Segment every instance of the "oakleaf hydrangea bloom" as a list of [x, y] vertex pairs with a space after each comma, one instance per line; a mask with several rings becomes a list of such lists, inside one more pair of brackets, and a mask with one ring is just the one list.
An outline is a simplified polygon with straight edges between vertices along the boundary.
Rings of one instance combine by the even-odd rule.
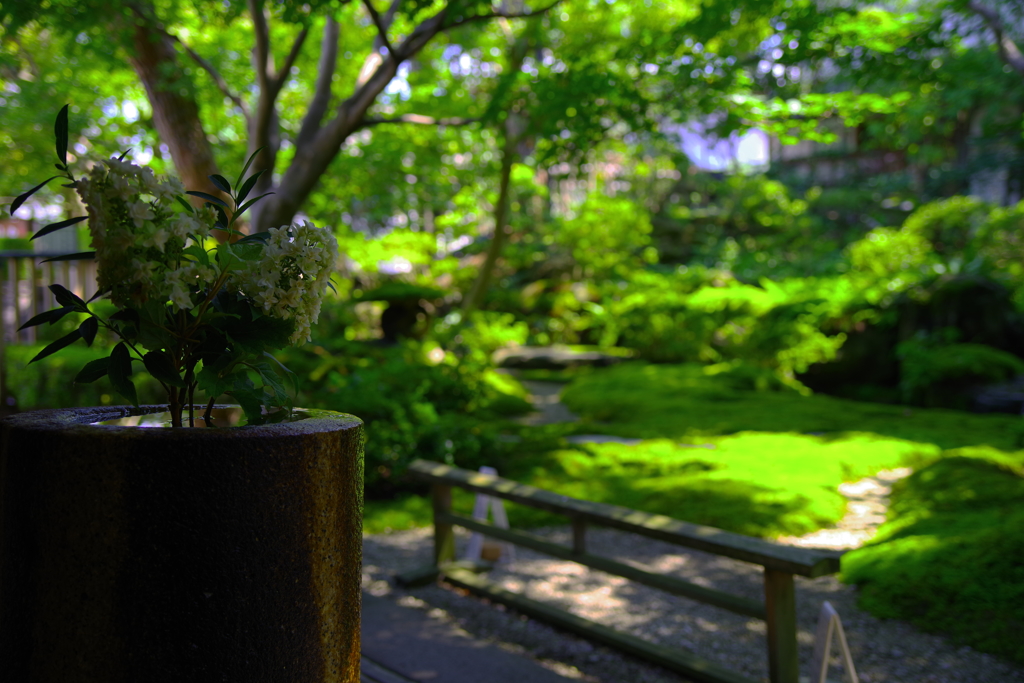
[[293, 225], [271, 229], [260, 260], [249, 262], [247, 267], [233, 274], [233, 285], [256, 304], [265, 314], [281, 319], [294, 321], [295, 327], [290, 343], [309, 341], [311, 325], [316, 323], [319, 315], [321, 303], [338, 256], [338, 245], [331, 230], [318, 228], [311, 222], [300, 222]]

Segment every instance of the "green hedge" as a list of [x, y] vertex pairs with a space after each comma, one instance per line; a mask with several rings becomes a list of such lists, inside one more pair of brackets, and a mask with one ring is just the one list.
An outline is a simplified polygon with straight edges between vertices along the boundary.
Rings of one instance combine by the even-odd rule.
[[888, 521], [869, 544], [844, 556], [842, 579], [860, 585], [860, 605], [880, 617], [905, 619], [928, 631], [946, 633], [958, 641], [1024, 664], [1024, 651], [1019, 642], [1024, 628], [1024, 459], [981, 449], [964, 449], [919, 470], [893, 487]]

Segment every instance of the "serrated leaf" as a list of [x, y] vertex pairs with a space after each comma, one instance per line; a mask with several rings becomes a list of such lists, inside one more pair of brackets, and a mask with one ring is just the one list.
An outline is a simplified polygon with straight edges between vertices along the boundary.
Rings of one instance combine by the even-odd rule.
[[200, 390], [207, 394], [208, 397], [215, 398], [231, 388], [233, 382], [226, 378], [220, 377], [214, 367], [208, 366], [205, 365], [196, 376], [197, 385]]
[[247, 179], [245, 181], [238, 193], [236, 199], [236, 203], [240, 204], [244, 201], [255, 185], [259, 178], [265, 171], [265, 169], [255, 173]]
[[86, 342], [87, 346], [91, 346], [94, 340], [99, 328], [97, 317], [91, 316], [80, 324], [78, 331], [83, 340]]
[[69, 105], [65, 104], [57, 115], [54, 127], [57, 156], [61, 163], [66, 166], [67, 162], [68, 132], [68, 113]]
[[138, 408], [138, 401], [136, 388], [133, 382], [129, 379], [132, 372], [130, 351], [123, 341], [114, 347], [109, 357], [108, 375], [115, 390], [119, 394], [134, 406]]
[[103, 357], [89, 362], [83, 367], [75, 377], [74, 382], [80, 384], [91, 383], [107, 375], [110, 360], [109, 357]]
[[268, 352], [264, 352], [263, 356], [273, 362], [278, 368], [284, 372], [285, 376], [290, 382], [292, 386], [293, 395], [298, 393], [298, 376], [280, 361], [272, 354]]
[[29, 364], [33, 363], [57, 352], [82, 338], [78, 330], [76, 330], [48, 345], [29, 361]]
[[68, 261], [81, 260], [91, 260], [95, 258], [96, 251], [90, 252], [82, 252], [53, 257], [42, 260], [41, 263]]
[[241, 260], [246, 261], [257, 261], [262, 257], [263, 251], [263, 244], [243, 243], [240, 240], [233, 245], [232, 253]]
[[66, 315], [74, 310], [74, 307], [65, 307], [54, 309], [38, 314], [18, 328], [19, 331], [46, 323], [53, 324], [61, 319]]
[[236, 215], [240, 215], [242, 213], [250, 207], [256, 202], [265, 197], [275, 194], [274, 192], [268, 192], [261, 195], [246, 202], [237, 209]]
[[212, 183], [220, 190], [230, 195], [232, 190], [230, 183], [222, 176], [218, 174], [213, 174], [208, 176]]
[[39, 190], [51, 181], [64, 176], [56, 175], [51, 177], [24, 193], [16, 197], [10, 206], [10, 214], [13, 215], [24, 203], [28, 199]]
[[240, 186], [245, 175], [256, 156], [266, 147], [264, 146], [259, 148], [253, 152], [245, 163], [236, 181], [235, 186], [236, 188]]
[[57, 302], [62, 306], [71, 306], [78, 310], [85, 312], [87, 309], [86, 303], [79, 297], [75, 294], [61, 285], [57, 284], [51, 284], [48, 288], [53, 294]]
[[172, 359], [170, 355], [163, 351], [153, 351], [143, 355], [143, 362], [147, 370], [158, 380], [170, 386], [181, 388], [186, 387], [185, 383], [176, 370]]
[[229, 208], [227, 204], [222, 199], [210, 194], [198, 191], [187, 191], [186, 194], [192, 196], [200, 197], [208, 202], [225, 208]]
[[50, 224], [42, 228], [34, 233], [31, 238], [33, 240], [52, 233], [66, 228], [81, 222], [87, 220], [89, 216], [81, 216]]
[[226, 393], [234, 398], [244, 410], [248, 424], [261, 424], [263, 420], [262, 409], [264, 394], [262, 390], [255, 389], [252, 382], [243, 371], [232, 375], [235, 379], [233, 388]]

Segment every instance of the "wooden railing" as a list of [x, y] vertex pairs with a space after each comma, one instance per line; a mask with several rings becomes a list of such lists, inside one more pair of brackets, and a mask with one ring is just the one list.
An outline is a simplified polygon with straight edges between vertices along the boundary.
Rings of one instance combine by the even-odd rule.
[[[443, 573], [447, 581], [526, 613], [671, 669], [693, 679], [713, 683], [752, 683], [748, 678], [685, 651], [666, 648], [582, 618], [497, 586], [455, 562], [454, 525], [672, 593], [766, 621], [769, 674], [772, 683], [798, 683], [798, 663], [794, 576], [819, 577], [839, 571], [839, 557], [807, 549], [783, 546], [764, 540], [613, 505], [578, 500], [491, 475], [477, 473], [419, 459], [409, 467], [413, 476], [431, 482], [434, 520], [434, 574]], [[761, 602], [702, 587], [678, 578], [652, 573], [586, 551], [586, 529], [591, 524], [618, 529], [662, 541], [763, 566], [765, 601]], [[527, 533], [504, 529], [452, 512], [452, 486], [567, 516], [571, 523], [573, 535], [572, 547], [561, 546]], [[408, 583], [431, 574], [429, 569], [398, 577]]]
[[[92, 260], [63, 261], [45, 263], [45, 259], [60, 255], [42, 253], [9, 251], [0, 253], [0, 370], [6, 368], [5, 346], [15, 344], [31, 344], [36, 342], [36, 328], [30, 328], [19, 332], [18, 328], [37, 314], [56, 307], [56, 301], [47, 286], [58, 283], [86, 300], [96, 292], [96, 262]], [[6, 372], [0, 372], [0, 406], [7, 400]]]

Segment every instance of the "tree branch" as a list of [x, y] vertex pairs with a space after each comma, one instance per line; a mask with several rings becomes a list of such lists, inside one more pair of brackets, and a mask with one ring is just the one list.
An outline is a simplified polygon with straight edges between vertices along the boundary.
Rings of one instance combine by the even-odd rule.
[[279, 93], [285, 82], [300, 52], [305, 40], [308, 35], [308, 27], [303, 27], [293, 43], [292, 47], [275, 79], [272, 85], [274, 97]]
[[296, 147], [301, 148], [314, 139], [329, 105], [332, 94], [332, 82], [336, 67], [340, 34], [339, 25], [332, 17], [328, 17], [324, 27], [322, 42], [315, 89], [296, 140]]
[[237, 106], [238, 106], [247, 121], [250, 117], [250, 111], [246, 102], [238, 95], [231, 90], [229, 85], [212, 64], [201, 56], [197, 52], [178, 37], [161, 28], [159, 30], [176, 42], [183, 48], [193, 61], [197, 63], [204, 71], [206, 71], [221, 92]]
[[262, 92], [268, 90], [272, 79], [270, 71], [272, 67], [271, 63], [269, 32], [269, 28], [263, 12], [263, 3], [259, 0], [248, 0], [248, 6], [253, 24], [255, 43], [253, 51], [253, 60], [259, 86]]
[[402, 123], [424, 125], [451, 126], [460, 126], [469, 125], [480, 121], [482, 119], [476, 118], [448, 117], [439, 119], [423, 115], [413, 114], [407, 114], [392, 118], [364, 118], [359, 127], [368, 127], [382, 124], [397, 123]]
[[542, 15], [561, 3], [562, 0], [555, 0], [554, 2], [535, 11], [525, 12], [495, 12], [464, 17], [444, 26], [442, 30], [447, 30], [461, 26], [472, 22], [498, 18], [510, 19], [517, 18], [527, 18]]
[[967, 4], [968, 9], [980, 16], [994, 33], [1000, 58], [1008, 65], [1022, 75], [1024, 75], [1024, 56], [1014, 41], [1005, 35], [1005, 27], [1003, 21], [998, 12], [982, 5], [975, 0], [971, 0]]
[[220, 91], [240, 109], [248, 122], [250, 116], [250, 111], [247, 104], [238, 94], [234, 93], [216, 68], [177, 36], [168, 31], [153, 17], [148, 17], [141, 7], [133, 3], [128, 3], [129, 9], [141, 19], [148, 22], [151, 28], [173, 41], [183, 48], [190, 58], [205, 71], [206, 71]]
[[378, 31], [378, 38], [391, 56], [396, 59], [399, 59], [387, 37], [387, 27], [383, 22], [379, 14], [373, 6], [371, 0], [363, 0], [363, 3]]

